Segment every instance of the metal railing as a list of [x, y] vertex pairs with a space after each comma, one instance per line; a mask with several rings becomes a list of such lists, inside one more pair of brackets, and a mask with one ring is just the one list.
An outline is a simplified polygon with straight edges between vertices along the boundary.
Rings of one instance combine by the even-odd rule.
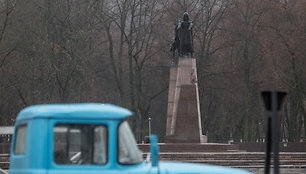
[[[1, 162], [0, 163], [5, 164], [9, 164], [10, 163], [9, 160], [10, 154], [0, 154], [0, 158], [7, 158], [7, 161]], [[0, 168], [0, 174], [8, 174], [8, 170], [6, 168], [4, 169]]]

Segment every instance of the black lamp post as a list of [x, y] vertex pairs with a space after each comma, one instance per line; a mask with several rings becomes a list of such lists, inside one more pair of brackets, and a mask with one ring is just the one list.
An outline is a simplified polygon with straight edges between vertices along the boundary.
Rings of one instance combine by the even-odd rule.
[[279, 174], [279, 124], [277, 112], [280, 110], [281, 106], [283, 100], [286, 95], [286, 92], [270, 91], [263, 91], [261, 94], [263, 98], [265, 105], [266, 110], [272, 112], [272, 119], [270, 115], [268, 118], [267, 131], [267, 144], [266, 149], [265, 170], [265, 174], [269, 174], [270, 166], [271, 143], [273, 143], [273, 148], [274, 168], [274, 172], [275, 174]]

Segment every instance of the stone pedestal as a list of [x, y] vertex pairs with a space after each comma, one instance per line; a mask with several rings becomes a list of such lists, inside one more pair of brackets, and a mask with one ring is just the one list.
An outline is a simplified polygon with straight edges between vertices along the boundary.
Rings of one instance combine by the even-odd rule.
[[166, 135], [170, 135], [171, 133], [170, 134], [171, 129], [170, 129], [172, 122], [173, 111], [174, 103], [174, 99], [175, 91], [177, 76], [177, 69], [179, 69], [175, 66], [171, 66], [170, 71], [169, 85], [168, 102], [167, 120], [167, 124]]
[[203, 143], [207, 142], [206, 136], [202, 136], [201, 119], [200, 115], [199, 98], [197, 80], [196, 60], [193, 58], [179, 58], [178, 67], [171, 67], [170, 74], [169, 90], [168, 101], [167, 124], [165, 143]]

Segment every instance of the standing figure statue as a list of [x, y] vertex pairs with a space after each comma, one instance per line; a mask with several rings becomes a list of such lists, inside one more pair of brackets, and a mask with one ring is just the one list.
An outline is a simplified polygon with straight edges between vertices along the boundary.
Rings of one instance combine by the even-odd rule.
[[[181, 57], [192, 57], [193, 55], [193, 37], [192, 30], [193, 24], [191, 20], [189, 20], [189, 16], [187, 12], [186, 11], [183, 15], [183, 19], [182, 21], [180, 20], [175, 26], [175, 36], [173, 42], [171, 46], [171, 50], [173, 53], [173, 58], [175, 54], [175, 50], [178, 49], [179, 55]], [[174, 61], [174, 57], [172, 61], [173, 63]]]

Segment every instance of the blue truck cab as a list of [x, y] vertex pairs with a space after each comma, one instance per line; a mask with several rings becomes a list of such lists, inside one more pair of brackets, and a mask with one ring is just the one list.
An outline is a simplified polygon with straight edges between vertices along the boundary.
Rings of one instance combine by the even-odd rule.
[[153, 136], [151, 140], [151, 162], [143, 162], [142, 155], [138, 148], [132, 132], [129, 127], [126, 118], [133, 114], [128, 110], [114, 105], [106, 104], [47, 104], [27, 107], [20, 112], [16, 120], [11, 150], [9, 174], [99, 174], [103, 173], [112, 174], [158, 174], [198, 173], [225, 174], [247, 174], [248, 172], [242, 170], [216, 166], [187, 163], [158, 161], [158, 152], [157, 139]]

